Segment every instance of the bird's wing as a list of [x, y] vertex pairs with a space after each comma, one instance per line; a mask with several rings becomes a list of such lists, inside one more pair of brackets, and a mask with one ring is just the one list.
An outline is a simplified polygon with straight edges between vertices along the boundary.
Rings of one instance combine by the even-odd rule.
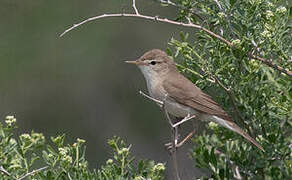
[[216, 102], [211, 99], [211, 97], [203, 92], [189, 80], [179, 73], [175, 76], [179, 78], [178, 79], [166, 78], [163, 82], [163, 87], [168, 94], [169, 97], [186, 106], [189, 106], [201, 112], [217, 116], [223, 119], [228, 121], [232, 121], [231, 119], [228, 115]]

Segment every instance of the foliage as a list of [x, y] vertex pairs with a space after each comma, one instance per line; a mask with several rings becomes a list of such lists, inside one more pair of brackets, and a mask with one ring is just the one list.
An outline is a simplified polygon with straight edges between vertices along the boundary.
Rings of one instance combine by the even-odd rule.
[[16, 119], [12, 116], [7, 116], [4, 124], [0, 123], [0, 180], [17, 179], [42, 179], [50, 180], [59, 179], [88, 179], [92, 180], [96, 179], [101, 180], [125, 180], [129, 179], [142, 180], [150, 178], [153, 180], [159, 180], [163, 178], [163, 173], [165, 169], [164, 164], [159, 163], [155, 164], [154, 161], [146, 160], [141, 160], [137, 163], [137, 167], [135, 166], [134, 159], [130, 154], [130, 146], [127, 146], [124, 141], [117, 137], [112, 138], [108, 142], [113, 152], [113, 158], [107, 160], [106, 164], [97, 170], [91, 170], [88, 168], [88, 164], [85, 158], [85, 140], [79, 139], [71, 145], [65, 145], [65, 135], [63, 135], [51, 138], [52, 143], [46, 143], [45, 138], [42, 133], [36, 133], [32, 131], [30, 134], [23, 134], [16, 138], [12, 131], [16, 128]]
[[186, 0], [177, 0], [176, 2], [181, 8], [177, 20], [184, 21], [202, 25], [232, 43], [232, 48], [202, 31], [194, 31], [193, 37], [182, 31], [180, 40], [172, 39], [169, 44], [168, 53], [175, 59], [184, 59], [179, 68], [183, 72], [188, 73], [191, 80], [199, 87], [213, 96], [241, 127], [249, 132], [264, 148], [266, 152], [261, 152], [239, 136], [213, 123], [208, 125], [213, 132], [212, 135], [204, 134], [193, 139], [196, 144], [192, 154], [198, 167], [208, 169], [214, 179], [233, 179], [237, 167], [241, 176], [252, 179], [288, 179], [292, 177], [292, 97], [292, 78], [283, 73], [262, 63], [258, 60], [249, 58], [247, 54], [252, 53], [271, 61], [276, 65], [283, 67], [288, 70], [292, 70], [292, 36], [289, 17], [291, 20], [292, 8], [288, 9], [288, 2], [275, 0], [251, 0], [243, 1], [227, 0], [223, 1], [209, 0], [204, 1]]

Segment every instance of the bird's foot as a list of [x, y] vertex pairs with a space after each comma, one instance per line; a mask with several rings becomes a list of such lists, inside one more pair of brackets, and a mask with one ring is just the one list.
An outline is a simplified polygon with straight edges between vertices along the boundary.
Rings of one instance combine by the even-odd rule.
[[[187, 135], [182, 141], [178, 143], [178, 139], [177, 141], [176, 139], [174, 143], [172, 142], [166, 143], [165, 145], [166, 149], [172, 153], [173, 152], [178, 148], [182, 146], [183, 144], [184, 146], [184, 143], [192, 137], [195, 132], [193, 131]], [[173, 146], [173, 143], [175, 145]], [[172, 148], [174, 147], [175, 147], [176, 148]]]
[[175, 150], [173, 147], [173, 143], [172, 142], [168, 142], [170, 143], [167, 143], [164, 145], [167, 150], [171, 153], [173, 153], [176, 149], [177, 151], [177, 148], [181, 147], [183, 145], [182, 142], [178, 143], [179, 144], [175, 143], [174, 148], [175, 146]]

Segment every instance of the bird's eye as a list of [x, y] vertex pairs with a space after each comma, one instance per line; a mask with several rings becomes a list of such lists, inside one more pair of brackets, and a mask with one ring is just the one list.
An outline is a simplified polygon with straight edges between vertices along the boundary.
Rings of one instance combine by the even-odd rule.
[[155, 61], [151, 61], [150, 63], [151, 65], [155, 65], [157, 63]]

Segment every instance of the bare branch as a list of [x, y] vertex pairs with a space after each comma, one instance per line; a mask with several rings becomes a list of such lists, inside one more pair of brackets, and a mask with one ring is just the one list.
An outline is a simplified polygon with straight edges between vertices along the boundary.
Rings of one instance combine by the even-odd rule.
[[[150, 20], [160, 22], [176, 25], [181, 26], [195, 28], [203, 31], [208, 34], [224, 43], [228, 46], [232, 48], [232, 43], [226, 39], [219, 35], [207, 29], [200, 25], [191, 23], [191, 22], [186, 23], [170, 20], [166, 18], [160, 18], [156, 16], [155, 17], [151, 16], [143, 15], [139, 14], [135, 4], [135, 0], [133, 0], [133, 7], [135, 11], [135, 14], [120, 13], [112, 14], [105, 14], [97, 16], [91, 17], [79, 23], [73, 25], [69, 28], [65, 30], [61, 35], [60, 33], [60, 37], [64, 36], [65, 34], [82, 25], [88, 22], [93, 21], [99, 19], [113, 17], [132, 17]], [[279, 66], [274, 64], [269, 60], [257, 56], [249, 52], [248, 57], [249, 57], [262, 62], [270, 67], [279, 71], [289, 76], [292, 76], [292, 71], [287, 70]]]
[[189, 115], [185, 117], [180, 121], [173, 125], [173, 127], [176, 127], [184, 123], [185, 122], [186, 122], [196, 117], [196, 115], [191, 115], [193, 116]]
[[204, 20], [199, 14], [195, 12], [195, 9], [190, 9], [183, 6], [175, 3], [169, 0], [154, 0], [159, 2], [161, 2], [159, 3], [170, 5], [178, 8], [184, 10], [188, 11], [189, 13], [194, 15], [199, 19], [201, 20], [199, 21], [204, 21]]
[[[165, 116], [169, 123], [172, 129], [171, 143], [172, 145], [171, 153], [173, 164], [174, 169], [174, 173], [176, 180], [180, 180], [179, 172], [178, 168], [178, 164], [176, 150], [177, 150], [176, 148], [178, 136], [178, 131], [177, 127], [173, 127], [173, 125], [171, 119], [165, 106], [165, 103], [163, 103], [163, 109]], [[165, 97], [165, 101], [167, 98], [167, 94]]]
[[99, 19], [111, 17], [132, 17], [150, 20], [176, 25], [187, 27], [191, 27], [194, 28], [199, 29], [216, 38], [223, 42], [229, 46], [232, 46], [232, 43], [222, 37], [203, 27], [197, 24], [189, 23], [178, 22], [176, 21], [170, 20], [166, 18], [160, 18], [156, 16], [155, 17], [146, 15], [136, 14], [119, 13], [117, 14], [104, 14], [99, 16], [95, 16], [87, 19], [79, 23], [75, 24], [71, 27], [65, 30], [60, 36], [61, 37], [65, 35], [65, 34], [82, 25], [88, 22], [93, 21]]
[[40, 168], [32, 171], [26, 174], [20, 178], [16, 179], [18, 180], [22, 180], [29, 176], [33, 175], [39, 172], [48, 168], [50, 166], [46, 166], [41, 168]]
[[178, 169], [178, 165], [176, 151], [178, 139], [178, 131], [177, 126], [174, 126], [167, 110], [165, 106], [165, 101], [167, 100], [168, 96], [166, 93], [164, 100], [162, 101], [156, 99], [146, 94], [141, 91], [139, 91], [139, 95], [140, 94], [149, 99], [157, 103], [162, 107], [164, 114], [170, 125], [172, 131], [171, 142], [171, 154], [173, 163], [175, 178], [176, 176], [176, 180], [180, 180], [179, 172]]
[[169, 0], [156, 0], [158, 1], [165, 4], [171, 5], [176, 7], [180, 7], [178, 5], [173, 2]]
[[136, 14], [139, 15], [138, 8], [137, 10], [135, 0], [133, 0], [132, 6]]
[[156, 99], [146, 94], [140, 90], [139, 93], [140, 94], [149, 99], [157, 103], [162, 107], [164, 104], [163, 102]]
[[217, 5], [221, 11], [224, 11], [221, 5], [218, 1], [219, 0], [214, 0], [214, 1]]
[[17, 178], [13, 177], [7, 170], [6, 171], [2, 165], [0, 167], [0, 172], [1, 172], [7, 176], [11, 177], [12, 179], [17, 180]]
[[69, 172], [68, 171], [68, 176], [69, 180], [73, 180], [72, 179]]
[[188, 134], [180, 143], [178, 143], [177, 147], [180, 147], [181, 146], [194, 135], [195, 131], [194, 129], [193, 131]]
[[[192, 132], [191, 132], [187, 135], [185, 137], [181, 142], [177, 143], [176, 148], [179, 148], [180, 147], [194, 135], [195, 131], [194, 129]], [[166, 143], [165, 145], [168, 150], [172, 150], [173, 146], [173, 144], [171, 141], [170, 143]]]
[[292, 76], [292, 71], [287, 70], [279, 66], [272, 63], [272, 59], [268, 60], [263, 58], [250, 53], [249, 52], [248, 57], [249, 57], [256, 60], [260, 61], [270, 67], [272, 67], [272, 68], [277, 70], [289, 76]]

